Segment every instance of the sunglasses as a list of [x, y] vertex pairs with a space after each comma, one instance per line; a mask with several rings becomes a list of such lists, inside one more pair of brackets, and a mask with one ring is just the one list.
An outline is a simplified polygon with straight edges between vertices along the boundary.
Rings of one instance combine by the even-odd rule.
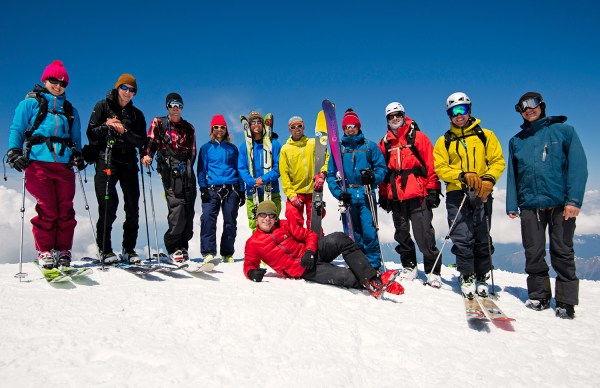
[[183, 107], [184, 106], [182, 102], [176, 101], [170, 101], [167, 105], [168, 108], [170, 109], [177, 108], [181, 110]]
[[405, 116], [401, 113], [394, 113], [387, 115], [387, 120], [392, 120], [398, 118], [402, 118]]
[[262, 212], [258, 214], [258, 217], [262, 218], [266, 218], [275, 219], [277, 214], [267, 213]]
[[349, 129], [353, 129], [357, 127], [355, 124], [349, 124], [345, 126], [344, 129], [345, 130]]
[[255, 125], [262, 124], [262, 120], [253, 120], [249, 123], [252, 125]]
[[138, 90], [134, 87], [129, 87], [124, 84], [123, 84], [119, 86], [120, 89], [124, 91], [129, 91], [131, 93], [136, 93], [136, 90]]
[[46, 79], [49, 83], [53, 85], [57, 85], [57, 84], [64, 88], [68, 87], [67, 86], [67, 82], [65, 81], [61, 81], [55, 78], [54, 78], [51, 77]]
[[215, 125], [211, 128], [214, 130], [226, 130], [227, 128], [226, 126], [222, 125]]
[[300, 124], [291, 126], [290, 127], [291, 130], [302, 129], [304, 128], [304, 125], [303, 124]]
[[453, 118], [458, 116], [459, 115], [464, 115], [468, 114], [470, 110], [470, 106], [467, 104], [462, 104], [454, 106], [447, 111], [448, 115]]
[[528, 109], [534, 109], [541, 105], [542, 101], [540, 98], [534, 97], [533, 98], [529, 98], [520, 102], [517, 104], [515, 106], [516, 111], [522, 113], [526, 111]]

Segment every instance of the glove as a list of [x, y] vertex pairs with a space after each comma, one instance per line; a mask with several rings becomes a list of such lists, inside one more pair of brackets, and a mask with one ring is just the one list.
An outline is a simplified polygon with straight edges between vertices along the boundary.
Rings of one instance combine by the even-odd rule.
[[302, 258], [300, 263], [303, 268], [307, 270], [311, 270], [315, 265], [315, 259], [314, 252], [311, 250], [307, 250], [304, 254]]
[[487, 202], [488, 197], [491, 193], [493, 191], [493, 187], [494, 185], [492, 181], [488, 180], [482, 180], [479, 192], [476, 192], [476, 195], [481, 198], [483, 202]]
[[348, 207], [350, 207], [351, 206], [352, 198], [351, 194], [347, 192], [342, 192], [340, 195], [340, 200], [343, 206]]
[[85, 160], [84, 159], [81, 153], [82, 152], [74, 151], [73, 154], [73, 163], [77, 168], [80, 171], [86, 168]]
[[201, 195], [201, 199], [202, 203], [208, 203], [211, 201], [211, 197], [208, 189], [204, 188], [202, 188], [200, 189]]
[[246, 198], [245, 193], [241, 192], [243, 191], [236, 190], [236, 192], [239, 198], [239, 207], [243, 207], [246, 202]]
[[259, 268], [257, 269], [253, 269], [248, 272], [248, 275], [249, 279], [255, 282], [261, 282], [267, 270], [264, 268]]
[[361, 177], [361, 181], [363, 185], [372, 185], [375, 181], [375, 176], [373, 170], [369, 169], [364, 169], [360, 170]]
[[23, 156], [23, 152], [22, 149], [16, 148], [12, 148], [8, 150], [7, 155], [8, 162], [10, 167], [15, 169], [20, 172], [21, 172], [29, 166], [30, 161], [27, 157]]
[[325, 180], [325, 174], [322, 172], [313, 177], [314, 183], [313, 190], [317, 192], [321, 192], [323, 189], [324, 184]]
[[389, 201], [387, 197], [380, 197], [379, 200], [379, 206], [384, 210], [389, 213], [392, 209], [392, 205], [390, 201]]
[[466, 185], [472, 188], [476, 193], [479, 191], [481, 184], [481, 179], [476, 173], [470, 172], [463, 172], [459, 178], [462, 182], [466, 183]]
[[299, 209], [302, 209], [304, 204], [304, 203], [298, 196], [294, 196], [291, 200], [290, 198], [290, 202], [295, 208]]
[[433, 209], [439, 207], [440, 201], [440, 197], [441, 193], [436, 189], [430, 189], [426, 192], [428, 192], [427, 196], [425, 198], [427, 206], [431, 209]]

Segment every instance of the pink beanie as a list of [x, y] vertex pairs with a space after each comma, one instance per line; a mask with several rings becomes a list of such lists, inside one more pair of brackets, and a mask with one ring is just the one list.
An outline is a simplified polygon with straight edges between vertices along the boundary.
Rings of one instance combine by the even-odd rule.
[[54, 60], [51, 64], [46, 67], [41, 77], [41, 81], [44, 82], [49, 78], [55, 78], [60, 81], [64, 81], [68, 86], [69, 80], [69, 76], [63, 64], [60, 60]]

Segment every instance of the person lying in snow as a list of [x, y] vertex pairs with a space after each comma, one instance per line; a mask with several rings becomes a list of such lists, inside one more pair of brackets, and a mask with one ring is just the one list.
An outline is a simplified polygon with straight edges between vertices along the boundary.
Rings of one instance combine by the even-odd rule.
[[[257, 229], [246, 242], [243, 271], [247, 278], [256, 282], [261, 282], [267, 269], [260, 267], [261, 260], [279, 274], [290, 278], [301, 278], [318, 283], [340, 286], [348, 288], [365, 289], [377, 299], [384, 291], [398, 295], [403, 294], [404, 290], [400, 284], [393, 281], [399, 271], [390, 270], [379, 276], [358, 246], [348, 236], [341, 232], [336, 232], [320, 238], [316, 233], [308, 229], [300, 227], [297, 223], [277, 219], [277, 208], [274, 202], [268, 200], [260, 203], [257, 210]], [[331, 261], [341, 254], [349, 268], [332, 265]]]

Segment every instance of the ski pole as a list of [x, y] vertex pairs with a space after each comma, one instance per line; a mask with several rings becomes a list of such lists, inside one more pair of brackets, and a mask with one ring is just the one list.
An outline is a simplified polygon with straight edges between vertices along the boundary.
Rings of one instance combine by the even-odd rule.
[[151, 177], [151, 173], [150, 166], [146, 166], [147, 170], [149, 185], [150, 200], [151, 204], [152, 215], [154, 230], [156, 245], [157, 265], [161, 266], [160, 265], [160, 258], [159, 247], [157, 231], [157, 227], [156, 220], [154, 203], [153, 198], [153, 193]]
[[490, 294], [497, 298], [497, 296], [495, 292], [495, 288], [493, 271], [494, 269], [492, 257], [491, 238], [490, 232], [489, 211], [487, 204], [487, 201], [483, 203], [486, 222], [487, 232], [488, 246], [488, 250], [490, 261], [491, 273], [492, 291]]
[[376, 233], [376, 238], [377, 238], [380, 250], [381, 265], [385, 273], [387, 271], [383, 257], [380, 239], [379, 238], [379, 230], [378, 221], [376, 215], [376, 209], [374, 204], [374, 200], [371, 189], [371, 184], [366, 184], [368, 185], [364, 185], [365, 195], [368, 200], [370, 208]]
[[[91, 229], [93, 234], [94, 242], [95, 244], [96, 242], [96, 232], [94, 227], [90, 209], [85, 191], [83, 182], [81, 177], [81, 173], [79, 169], [75, 166], [74, 167], [74, 168], [78, 176], [78, 178], [80, 185], [85, 205], [85, 209], [86, 209], [89, 217]], [[100, 249], [98, 246], [98, 255], [100, 258]]]
[[21, 215], [21, 230], [20, 243], [19, 266], [19, 272], [14, 277], [19, 278], [19, 282], [21, 282], [21, 279], [26, 277], [28, 275], [22, 271], [23, 248], [24, 238], [24, 223], [25, 201], [25, 184], [26, 180], [25, 171], [23, 171], [22, 178], [23, 183], [22, 184], [22, 204], [20, 209]]
[[444, 238], [444, 241], [441, 249], [440, 249], [433, 266], [430, 273], [428, 274], [427, 275], [426, 282], [422, 284], [427, 286], [430, 282], [430, 277], [434, 270], [441, 256], [443, 250], [448, 240], [453, 229], [460, 214], [460, 212], [468, 196], [469, 195], [465, 192], [462, 200], [460, 204], [456, 215], [454, 219], [451, 224], [451, 225], [447, 234]]
[[151, 247], [149, 237], [149, 231], [148, 220], [147, 207], [145, 191], [144, 174], [142, 162], [140, 156], [140, 166], [141, 180], [142, 186], [143, 202], [144, 208], [145, 222], [147, 239], [148, 249], [148, 261], [152, 260], [151, 259]]
[[101, 271], [105, 271], [106, 269], [104, 265], [106, 242], [107, 222], [109, 201], [110, 197], [109, 193], [110, 189], [110, 180], [112, 172], [110, 167], [112, 151], [112, 148], [116, 140], [111, 136], [107, 139], [107, 146], [105, 154], [105, 167], [104, 171], [106, 175], [105, 199], [105, 203], [103, 229], [102, 247], [99, 251], [103, 254], [100, 255]]

